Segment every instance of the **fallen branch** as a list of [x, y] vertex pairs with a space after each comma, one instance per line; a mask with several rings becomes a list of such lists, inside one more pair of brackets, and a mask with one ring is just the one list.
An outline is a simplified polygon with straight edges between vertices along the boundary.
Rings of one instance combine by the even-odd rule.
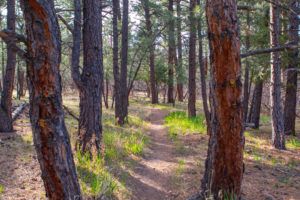
[[244, 58], [256, 55], [266, 54], [274, 52], [284, 51], [287, 50], [291, 50], [295, 49], [300, 48], [300, 46], [297, 45], [287, 44], [286, 45], [272, 48], [264, 49], [255, 50], [251, 51], [241, 54], [241, 58]]
[[14, 122], [26, 107], [28, 104], [29, 103], [24, 102], [26, 103], [23, 103], [14, 110], [12, 114], [12, 119]]
[[64, 110], [71, 116], [78, 121], [79, 121], [79, 117], [77, 117], [75, 113], [68, 108], [67, 106], [63, 105]]
[[70, 26], [66, 20], [59, 14], [57, 14], [57, 16], [62, 22], [71, 33], [73, 34], [74, 29]]

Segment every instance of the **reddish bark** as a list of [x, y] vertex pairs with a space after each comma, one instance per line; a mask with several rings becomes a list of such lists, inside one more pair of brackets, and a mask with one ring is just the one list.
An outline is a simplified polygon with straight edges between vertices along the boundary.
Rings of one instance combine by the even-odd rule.
[[63, 199], [80, 199], [81, 196], [80, 189], [77, 179], [76, 171], [67, 130], [64, 121], [64, 114], [62, 105], [61, 86], [61, 78], [59, 72], [59, 67], [61, 59], [61, 46], [59, 25], [55, 13], [54, 2], [47, 0], [29, 0], [23, 1], [24, 7], [24, 12], [28, 42], [28, 55], [31, 59], [28, 62], [28, 71], [30, 98], [30, 115], [35, 146], [42, 173], [42, 179], [43, 179], [47, 197], [54, 200]]
[[210, 198], [217, 199], [223, 199], [227, 196], [235, 199], [239, 199], [241, 194], [241, 186], [243, 175], [243, 145], [244, 147], [243, 124], [241, 95], [242, 87], [240, 73], [241, 69], [240, 60], [240, 43], [238, 33], [237, 5], [235, 0], [207, 0], [206, 10], [211, 58], [211, 72], [212, 76], [211, 89], [211, 132], [210, 136], [208, 154], [205, 166], [205, 174], [202, 183], [202, 190], [200, 199]]

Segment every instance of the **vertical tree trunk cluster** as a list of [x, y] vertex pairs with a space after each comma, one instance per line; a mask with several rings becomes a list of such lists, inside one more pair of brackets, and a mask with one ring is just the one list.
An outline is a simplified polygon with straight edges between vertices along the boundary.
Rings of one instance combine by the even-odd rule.
[[178, 101], [183, 102], [184, 98], [183, 90], [184, 78], [183, 60], [182, 49], [182, 28], [181, 9], [181, 0], [177, 0], [177, 46], [178, 52], [177, 67], [176, 71], [177, 77], [177, 87]]
[[170, 103], [175, 103], [174, 94], [174, 70], [176, 62], [176, 48], [175, 35], [174, 30], [175, 32], [175, 28], [174, 15], [173, 17], [174, 11], [173, 4], [174, 4], [173, 0], [168, 0], [168, 9], [169, 13], [168, 28], [168, 89], [167, 102]]
[[[272, 124], [272, 138], [273, 146], [278, 149], [285, 149], [284, 127], [282, 110], [281, 105], [281, 79], [280, 56], [280, 52], [271, 52], [271, 76], [270, 99], [271, 112]], [[274, 2], [270, 3], [270, 43], [272, 48], [279, 46], [279, 33], [280, 31], [279, 26], [280, 22], [279, 17], [279, 0], [275, 0]]]
[[62, 106], [61, 85], [61, 78], [59, 72], [59, 67], [61, 59], [61, 40], [59, 27], [55, 12], [54, 1], [44, 0], [29, 0], [23, 1], [28, 47], [28, 56], [30, 57], [28, 65], [28, 71], [30, 98], [30, 114], [34, 139], [35, 146], [42, 173], [46, 194], [49, 199], [78, 199], [81, 195], [72, 154], [68, 133], [64, 121], [64, 114]]
[[102, 133], [102, 103], [103, 66], [102, 53], [102, 18], [101, 5], [102, 1], [92, 0], [85, 0], [83, 4], [83, 27], [82, 31], [83, 49], [83, 67], [82, 72], [80, 75], [79, 66], [81, 33], [81, 5], [80, 0], [74, 0], [75, 14], [74, 22], [73, 39], [72, 66], [72, 77], [78, 88], [80, 93], [80, 108], [79, 127], [78, 140], [76, 146], [82, 153], [89, 153], [90, 156], [94, 157], [100, 154]]
[[149, 55], [150, 79], [151, 100], [152, 104], [157, 104], [158, 102], [158, 94], [156, 82], [155, 71], [155, 42], [153, 34], [152, 27], [150, 11], [149, 4], [149, 0], [144, 0], [142, 1], [143, 5], [145, 14], [146, 24], [147, 34], [148, 40], [149, 38], [151, 42], [149, 44]]
[[[201, 91], [201, 92], [203, 108], [205, 116], [207, 126], [208, 134], [210, 131], [210, 113], [208, 105], [207, 91], [206, 80], [206, 76], [207, 62], [203, 57], [203, 44], [202, 29], [201, 16], [198, 20], [197, 26], [198, 32], [199, 51], [198, 59], [199, 61], [200, 73]], [[200, 8], [201, 4], [200, 6], [200, 0], [197, 0], [197, 3]]]
[[211, 130], [208, 153], [205, 168], [205, 173], [202, 182], [202, 196], [200, 199], [210, 198], [215, 199], [221, 199], [230, 198], [239, 199], [241, 194], [241, 186], [243, 175], [243, 148], [244, 144], [242, 111], [243, 107], [241, 100], [242, 87], [240, 73], [241, 69], [240, 62], [240, 43], [238, 34], [237, 5], [235, 0], [207, 0], [206, 7], [206, 11], [208, 27], [209, 42], [211, 55], [211, 73], [212, 77], [211, 84], [212, 95], [211, 110]]
[[190, 14], [189, 13], [190, 28], [189, 49], [189, 86], [188, 107], [188, 116], [191, 117], [195, 117], [196, 115], [196, 50], [197, 24], [197, 20], [195, 17], [196, 0], [190, 0], [190, 6], [189, 10]]
[[119, 50], [118, 33], [119, 35], [118, 28], [118, 20], [121, 20], [120, 13], [119, 0], [113, 0], [113, 6], [112, 4], [113, 10], [113, 71], [115, 83], [114, 87], [115, 109], [115, 116], [116, 122], [120, 125], [125, 124], [128, 114], [128, 98], [127, 79], [127, 75], [128, 53], [128, 13], [128, 0], [123, 0], [123, 5], [122, 26], [121, 61], [121, 69], [119, 69]]
[[[14, 83], [14, 79], [16, 63], [16, 53], [13, 48], [13, 44], [14, 46], [16, 41], [12, 40], [7, 43], [7, 60], [4, 78], [3, 79], [3, 89], [1, 94], [0, 113], [0, 132], [8, 132], [13, 130], [12, 113], [12, 98]], [[15, 12], [15, 0], [8, 0], [7, 3], [7, 29], [13, 32], [14, 34], [15, 30], [16, 19]]]
[[[290, 135], [292, 134], [295, 135], [295, 123], [296, 117], [297, 95], [297, 82], [298, 74], [297, 70], [299, 65], [299, 49], [293, 49], [288, 52], [289, 56], [289, 63], [287, 69], [286, 92], [285, 96], [284, 111], [284, 130], [285, 134]], [[289, 31], [288, 36], [291, 43], [298, 46], [299, 40], [299, 32], [298, 28], [300, 24], [299, 16], [298, 16], [300, 8], [299, 1], [295, 0], [290, 0], [289, 5], [291, 10], [289, 13]]]

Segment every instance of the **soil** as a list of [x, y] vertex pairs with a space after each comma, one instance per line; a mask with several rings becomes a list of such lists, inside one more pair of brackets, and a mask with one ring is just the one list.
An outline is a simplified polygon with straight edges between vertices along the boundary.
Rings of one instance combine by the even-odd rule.
[[[163, 110], [152, 108], [149, 111], [150, 115], [145, 118], [150, 123], [147, 134], [150, 142], [144, 154], [133, 166], [128, 169], [129, 175], [126, 179], [126, 187], [130, 192], [132, 196], [127, 199], [138, 200], [183, 200], [196, 193], [200, 185], [201, 178], [204, 170], [204, 163], [206, 155], [208, 136], [197, 134], [181, 136], [174, 140], [169, 137], [167, 128], [163, 125], [164, 117], [168, 114], [168, 110]], [[24, 200], [45, 199], [45, 193], [42, 181], [40, 177], [41, 174], [33, 145], [30, 139], [31, 135], [31, 129], [28, 117], [28, 109], [26, 109], [15, 122], [14, 126], [16, 131], [12, 133], [0, 133], [0, 184], [4, 187], [4, 191], [0, 195], [0, 199], [7, 200]], [[300, 199], [300, 158], [299, 151], [278, 151], [266, 146], [262, 148], [265, 157], [272, 156], [282, 160], [287, 160], [286, 165], [270, 165], [253, 159], [245, 158], [245, 164], [246, 168], [244, 176], [243, 189], [243, 199], [256, 200], [295, 200]], [[250, 153], [255, 149], [251, 147], [251, 141], [247, 141], [246, 152]]]

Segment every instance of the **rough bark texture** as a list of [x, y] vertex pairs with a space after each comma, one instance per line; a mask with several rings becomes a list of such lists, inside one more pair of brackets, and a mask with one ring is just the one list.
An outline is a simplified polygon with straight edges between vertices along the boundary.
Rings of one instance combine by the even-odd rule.
[[[298, 73], [296, 69], [298, 68], [299, 64], [298, 65], [299, 59], [299, 52], [298, 48], [293, 50], [289, 51], [289, 63], [287, 69], [287, 74], [286, 89], [284, 109], [284, 130], [285, 134], [290, 135], [292, 134], [295, 135], [295, 121], [296, 117], [297, 95], [297, 83]], [[289, 7], [295, 12], [290, 12], [289, 17], [289, 40], [296, 46], [299, 42], [298, 28], [300, 23], [298, 22], [300, 21], [296, 13], [300, 13], [299, 10], [300, 10], [299, 1], [295, 0], [290, 0], [290, 4]], [[297, 9], [297, 2], [299, 7]]]
[[24, 89], [25, 77], [25, 72], [19, 68], [21, 67], [19, 65], [18, 70], [17, 77], [18, 81], [17, 94], [17, 98], [19, 99], [25, 95]]
[[196, 49], [197, 25], [197, 21], [195, 17], [194, 11], [196, 7], [196, 0], [190, 0], [190, 6], [189, 10], [190, 14], [189, 13], [190, 28], [189, 49], [189, 82], [188, 80], [189, 86], [188, 107], [188, 116], [191, 117], [195, 117], [196, 115]]
[[24, 11], [26, 26], [26, 30], [28, 41], [28, 53], [31, 59], [28, 65], [29, 88], [30, 94], [30, 117], [32, 125], [35, 146], [42, 173], [42, 178], [44, 182], [47, 197], [54, 200], [65, 199], [80, 199], [80, 188], [78, 182], [68, 134], [64, 121], [64, 114], [62, 106], [61, 87], [61, 78], [59, 72], [59, 68], [61, 57], [61, 42], [59, 26], [55, 13], [54, 2], [47, 0], [25, 0], [24, 3]]
[[[201, 17], [198, 21], [197, 27], [198, 31], [199, 53], [198, 56], [199, 62], [200, 74], [201, 88], [201, 92], [203, 108], [205, 116], [207, 127], [208, 135], [210, 131], [210, 113], [208, 105], [207, 89], [206, 78], [207, 64], [207, 59], [204, 59], [203, 56], [203, 45], [202, 32], [202, 28]], [[197, 3], [200, 7], [200, 0], [197, 0]]]
[[177, 0], [177, 47], [178, 51], [177, 68], [176, 72], [177, 76], [177, 85], [178, 101], [183, 102], [184, 98], [183, 90], [184, 78], [183, 62], [182, 47], [182, 29], [181, 8], [181, 0]]
[[155, 70], [155, 39], [153, 42], [153, 35], [151, 19], [149, 4], [149, 0], [144, 0], [142, 1], [143, 5], [145, 14], [146, 25], [147, 33], [148, 40], [149, 38], [151, 42], [149, 45], [149, 60], [150, 74], [151, 100], [152, 104], [157, 104], [158, 102], [158, 95], [156, 83]]
[[173, 0], [168, 0], [168, 9], [169, 13], [168, 30], [168, 89], [167, 102], [169, 103], [173, 103], [175, 102], [174, 97], [174, 71], [176, 55], [176, 51], [175, 36], [174, 32], [175, 30], [174, 25], [175, 27], [173, 12], [174, 12], [173, 5]]
[[[285, 149], [284, 127], [282, 111], [281, 104], [281, 79], [280, 56], [280, 52], [271, 52], [271, 76], [270, 99], [271, 112], [272, 124], [272, 138], [273, 146], [278, 149]], [[278, 5], [280, 4], [279, 0], [274, 0], [274, 3], [270, 3], [270, 43], [272, 48], [279, 46], [279, 31], [280, 33], [279, 24], [279, 9]]]
[[80, 112], [78, 145], [81, 152], [89, 152], [93, 156], [100, 155], [100, 150], [102, 134], [102, 109], [101, 105], [102, 95], [103, 71], [102, 53], [101, 43], [102, 39], [102, 28], [101, 1], [97, 0], [85, 0], [83, 3], [83, 29], [82, 33], [83, 39], [83, 68], [81, 76], [83, 87], [80, 93]]
[[252, 101], [250, 111], [248, 118], [248, 122], [255, 125], [252, 127], [255, 129], [259, 129], [261, 106], [263, 90], [263, 82], [264, 81], [260, 80], [255, 83], [255, 87], [254, 88]]
[[211, 56], [211, 72], [212, 76], [211, 85], [211, 131], [209, 143], [208, 154], [205, 166], [205, 173], [202, 182], [202, 191], [199, 199], [211, 198], [214, 199], [222, 199], [229, 197], [239, 200], [241, 193], [241, 186], [243, 175], [243, 149], [244, 143], [242, 110], [243, 106], [241, 100], [241, 92], [242, 86], [241, 82], [240, 49], [240, 43], [238, 34], [237, 11], [237, 5], [235, 0], [207, 0], [206, 9], [208, 28], [208, 32]]
[[120, 12], [119, 9], [119, 1], [117, 0], [113, 0], [113, 5], [112, 3], [113, 11], [113, 65], [114, 85], [114, 92], [115, 112], [115, 117], [116, 121], [118, 121], [120, 114], [120, 79], [119, 60], [119, 51], [118, 24], [118, 17]]
[[[7, 43], [7, 62], [4, 79], [3, 80], [3, 90], [1, 94], [0, 115], [0, 132], [8, 132], [13, 130], [12, 117], [12, 96], [14, 83], [14, 79], [16, 63], [16, 53], [13, 48], [15, 44], [14, 40], [11, 40], [11, 41]], [[7, 29], [13, 32], [14, 34], [15, 30], [15, 25], [16, 21], [15, 12], [15, 0], [7, 0]]]
[[[248, 113], [249, 101], [249, 84], [250, 64], [247, 58], [245, 61], [245, 69], [244, 86], [243, 95], [244, 113], [244, 122], [246, 122]], [[249, 51], [250, 47], [250, 12], [251, 11], [247, 10], [247, 22], [246, 39], [246, 50]]]
[[122, 42], [121, 57], [122, 55], [121, 62], [120, 85], [120, 115], [118, 119], [118, 124], [121, 125], [125, 124], [128, 114], [128, 104], [127, 75], [128, 54], [128, 17], [129, 19], [128, 8], [129, 10], [128, 0], [123, 0], [123, 5], [122, 26]]

